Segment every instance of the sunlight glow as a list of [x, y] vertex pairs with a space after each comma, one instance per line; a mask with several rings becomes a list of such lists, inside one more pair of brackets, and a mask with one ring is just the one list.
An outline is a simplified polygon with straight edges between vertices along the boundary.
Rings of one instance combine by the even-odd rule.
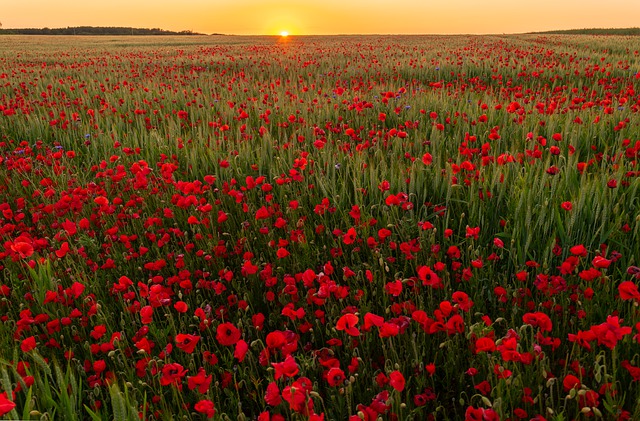
[[284, 37], [288, 37], [289, 33], [286, 31], [281, 31], [280, 34], [280, 36]]
[[471, 0], [396, 0], [391, 8], [385, 0], [354, 0], [347, 2], [340, 0], [306, 1], [284, 0], [187, 0], [181, 4], [168, 0], [119, 0], [84, 2], [73, 0], [22, 0], [18, 1], [0, 1], [2, 8], [2, 29], [43, 27], [56, 28], [74, 26], [129, 26], [137, 28], [158, 28], [177, 31], [188, 30], [208, 34], [215, 33], [233, 35], [269, 35], [282, 36], [285, 29], [289, 36], [344, 34], [445, 34], [518, 33], [558, 29], [633, 27], [638, 25], [637, 18], [640, 14], [640, 0], [608, 0], [604, 8], [602, 0], [538, 0], [534, 2], [514, 2], [510, 0], [492, 0], [486, 4]]

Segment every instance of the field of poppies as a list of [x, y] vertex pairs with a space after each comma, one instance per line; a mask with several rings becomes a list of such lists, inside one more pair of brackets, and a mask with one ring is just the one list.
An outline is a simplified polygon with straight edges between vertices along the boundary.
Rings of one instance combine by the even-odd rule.
[[41, 420], [410, 420], [511, 420], [640, 419], [640, 192], [640, 40], [635, 37], [524, 35], [519, 36], [421, 37], [42, 37], [2, 36], [0, 47], [0, 414], [10, 419]]

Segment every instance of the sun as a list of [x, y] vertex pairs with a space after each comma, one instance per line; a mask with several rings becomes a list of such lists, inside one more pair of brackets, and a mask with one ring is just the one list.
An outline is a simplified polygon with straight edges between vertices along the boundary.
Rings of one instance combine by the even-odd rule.
[[287, 37], [289, 36], [289, 32], [287, 31], [281, 31], [280, 34], [281, 37]]

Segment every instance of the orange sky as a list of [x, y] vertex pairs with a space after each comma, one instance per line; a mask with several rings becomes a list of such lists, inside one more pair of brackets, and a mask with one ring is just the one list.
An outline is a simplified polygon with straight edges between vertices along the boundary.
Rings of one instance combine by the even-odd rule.
[[114, 0], [107, 1], [44, 0], [3, 0], [0, 17], [3, 28], [88, 26], [126, 26], [175, 30], [189, 30], [205, 33], [248, 34], [277, 34], [284, 30], [296, 35], [319, 34], [395, 34], [516, 33], [555, 29], [629, 27], [637, 27], [640, 23], [640, 0], [607, 0], [606, 4], [601, 0], [342, 0]]

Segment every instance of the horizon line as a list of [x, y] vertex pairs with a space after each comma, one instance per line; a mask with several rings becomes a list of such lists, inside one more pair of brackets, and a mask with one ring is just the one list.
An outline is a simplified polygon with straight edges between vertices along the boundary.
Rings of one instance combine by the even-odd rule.
[[[589, 28], [581, 28], [559, 29], [544, 30], [520, 32], [475, 32], [461, 33], [463, 32], [449, 33], [364, 33], [338, 33], [324, 34], [320, 33], [292, 34], [287, 34], [287, 38], [306, 37], [339, 36], [470, 36], [525, 35], [548, 34], [555, 34], [565, 32], [590, 31], [613, 31], [632, 30], [639, 31], [640, 27], [593, 27]], [[102, 26], [81, 25], [77, 26], [55, 27], [4, 27], [0, 26], [0, 32], [16, 30], [59, 30], [85, 28], [102, 29], [109, 29], [113, 28], [139, 30], [157, 30], [171, 32], [178, 34], [182, 33], [181, 36], [211, 36], [266, 37], [283, 37], [279, 34], [265, 34], [255, 33], [249, 34], [227, 33], [207, 33], [197, 32], [189, 29], [175, 30], [164, 29], [159, 27], [149, 28], [126, 26]], [[107, 35], [118, 36], [118, 34], [69, 34], [69, 36], [92, 36]], [[174, 34], [161, 34], [151, 35], [147, 34], [135, 35], [123, 35], [121, 36], [174, 36]], [[47, 34], [7, 34], [10, 35], [49, 35]], [[608, 34], [588, 34], [591, 35], [610, 35]]]

